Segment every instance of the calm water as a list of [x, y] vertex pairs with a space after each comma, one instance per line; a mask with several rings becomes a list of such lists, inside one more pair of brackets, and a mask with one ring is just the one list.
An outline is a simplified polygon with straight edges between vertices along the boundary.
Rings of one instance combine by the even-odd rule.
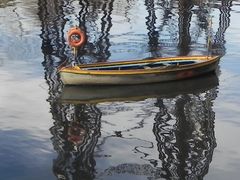
[[[128, 180], [157, 179], [239, 179], [240, 159], [240, 145], [238, 139], [240, 135], [240, 91], [240, 50], [240, 5], [239, 1], [220, 1], [180, 0], [176, 1], [132, 0], [127, 1], [113, 0], [97, 1], [87, 0], [73, 1], [33, 0], [0, 0], [0, 7], [0, 113], [0, 180], [80, 179]], [[62, 87], [56, 68], [64, 61], [82, 63], [90, 63], [104, 61], [113, 61], [171, 56], [203, 54], [209, 53], [222, 55], [217, 74], [180, 82], [115, 88]], [[66, 33], [69, 28], [76, 25], [85, 30], [89, 41], [79, 52], [78, 56], [75, 60], [66, 41]], [[209, 52], [206, 45], [209, 34], [212, 38], [212, 47]], [[96, 98], [80, 100], [81, 96], [88, 98], [94, 96]], [[209, 18], [212, 18], [212, 27], [209, 28]]]

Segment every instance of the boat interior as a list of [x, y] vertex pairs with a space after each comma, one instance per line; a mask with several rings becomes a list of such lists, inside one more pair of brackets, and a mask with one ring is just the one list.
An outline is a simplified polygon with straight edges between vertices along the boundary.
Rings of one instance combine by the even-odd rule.
[[108, 65], [93, 67], [81, 67], [82, 70], [133, 70], [144, 69], [161, 68], [168, 68], [182, 66], [191, 65], [196, 64], [202, 62], [201, 60], [182, 60], [178, 61], [167, 61], [157, 62], [145, 63], [147, 62], [141, 63], [136, 63], [128, 64], [118, 65], [120, 64], [114, 65]]

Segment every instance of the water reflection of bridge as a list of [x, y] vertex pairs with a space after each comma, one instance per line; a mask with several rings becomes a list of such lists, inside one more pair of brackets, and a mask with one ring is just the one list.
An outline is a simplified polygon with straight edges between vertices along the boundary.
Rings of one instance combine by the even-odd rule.
[[[61, 91], [61, 86], [57, 72], [57, 67], [66, 59], [71, 56], [70, 50], [65, 43], [65, 33], [69, 26], [77, 24], [86, 31], [89, 37], [88, 42], [80, 51], [78, 59], [79, 63], [107, 60], [114, 55], [110, 48], [119, 44], [111, 44], [110, 32], [113, 26], [113, 15], [121, 12], [130, 24], [132, 19], [130, 11], [136, 5], [136, 1], [128, 1], [119, 3], [115, 0], [97, 2], [84, 0], [78, 2], [54, 1], [41, 0], [39, 4], [39, 15], [42, 25], [42, 49], [44, 56], [45, 77], [49, 87], [49, 101], [54, 121], [54, 125], [51, 129], [53, 145], [59, 156], [54, 160], [53, 171], [59, 179], [93, 179], [96, 174], [94, 154], [94, 149], [101, 144], [98, 140], [101, 135], [101, 112], [96, 106], [90, 105], [59, 104], [56, 99]], [[109, 167], [101, 176], [106, 176], [110, 173], [126, 173], [138, 175], [145, 175], [154, 178], [197, 178], [202, 178], [207, 173], [214, 149], [216, 145], [214, 133], [214, 113], [211, 106], [217, 94], [216, 87], [197, 94], [180, 95], [169, 99], [159, 98], [154, 106], [160, 108], [154, 120], [153, 131], [156, 138], [159, 157], [156, 161], [144, 165], [128, 163], [113, 167]], [[146, 0], [144, 4], [146, 9], [145, 24], [146, 33], [143, 39], [147, 38], [147, 42], [144, 46], [144, 52], [148, 51], [151, 57], [161, 56], [165, 54], [188, 55], [198, 43], [206, 43], [208, 27], [208, 18], [210, 11], [207, 4], [196, 1], [181, 0], [177, 1], [162, 1]], [[221, 1], [219, 19], [219, 26], [213, 38], [213, 47], [218, 49], [212, 53], [225, 54], [225, 43], [224, 34], [230, 23], [231, 1]], [[159, 160], [163, 163], [160, 167], [155, 167]], [[135, 44], [142, 51], [142, 45]]]

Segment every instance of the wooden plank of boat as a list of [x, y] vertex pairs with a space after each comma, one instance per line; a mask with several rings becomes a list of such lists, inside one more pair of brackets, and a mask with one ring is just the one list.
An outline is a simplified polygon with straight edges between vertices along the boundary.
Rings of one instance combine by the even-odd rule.
[[60, 102], [68, 104], [95, 104], [103, 102], [108, 102], [131, 101], [138, 101], [143, 100], [149, 98], [173, 98], [181, 94], [191, 94], [202, 93], [213, 88], [215, 88], [218, 84], [218, 76], [214, 73], [209, 73], [204, 75], [193, 78], [183, 80], [166, 82], [136, 85], [124, 85], [126, 86], [118, 85], [113, 85], [105, 86], [97, 85], [99, 86], [94, 85], [76, 86], [64, 86], [60, 98]]
[[215, 70], [218, 64], [220, 57], [218, 56], [185, 56], [183, 57], [173, 57], [144, 60], [125, 61], [91, 64], [85, 64], [76, 66], [68, 67], [64, 67], [60, 69], [60, 75], [61, 79], [64, 84], [75, 85], [112, 85], [135, 84], [143, 84], [177, 80], [182, 79], [188, 78], [201, 75]]

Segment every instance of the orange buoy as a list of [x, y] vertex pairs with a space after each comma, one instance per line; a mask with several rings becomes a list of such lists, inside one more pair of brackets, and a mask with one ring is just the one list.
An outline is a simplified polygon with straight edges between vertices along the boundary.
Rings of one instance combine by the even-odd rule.
[[70, 46], [76, 48], [82, 46], [86, 41], [86, 36], [84, 32], [78, 27], [74, 27], [70, 29], [68, 33], [67, 40], [68, 38], [68, 42]]

